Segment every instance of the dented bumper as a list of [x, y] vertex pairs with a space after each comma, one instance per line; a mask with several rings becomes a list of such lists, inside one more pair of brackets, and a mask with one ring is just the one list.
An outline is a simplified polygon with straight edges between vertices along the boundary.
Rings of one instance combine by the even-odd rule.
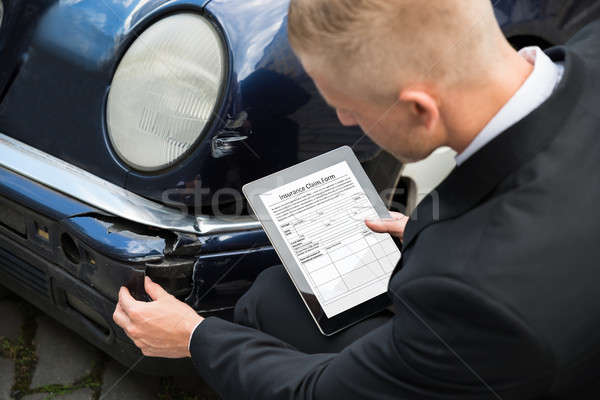
[[[235, 219], [212, 221], [208, 217], [190, 225], [192, 229], [180, 229], [162, 224], [141, 223], [139, 218], [127, 218], [121, 211], [119, 216], [76, 194], [81, 188], [55, 187], [53, 182], [41, 182], [26, 169], [21, 170], [5, 156], [7, 149], [0, 140], [0, 272], [1, 284], [11, 289], [77, 332], [124, 364], [131, 366], [141, 355], [124, 334], [111, 320], [119, 288], [125, 284], [140, 301], [146, 299], [142, 279], [147, 275], [203, 314], [229, 317], [237, 299], [245, 292], [260, 271], [279, 262], [263, 230], [246, 217], [239, 221]], [[149, 360], [138, 363], [136, 369], [150, 373], [181, 373], [190, 367], [185, 361]], [[161, 213], [169, 210], [156, 204]], [[144, 218], [155, 218], [147, 213]], [[64, 179], [72, 184], [74, 180]]]

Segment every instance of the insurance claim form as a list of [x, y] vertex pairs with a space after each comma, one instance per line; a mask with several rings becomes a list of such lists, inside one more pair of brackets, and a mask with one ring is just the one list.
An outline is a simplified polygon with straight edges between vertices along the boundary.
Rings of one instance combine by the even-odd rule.
[[262, 202], [300, 267], [306, 279], [328, 318], [332, 317], [385, 292], [391, 273], [400, 258], [400, 252], [390, 235], [372, 232], [363, 221], [368, 218], [379, 218], [377, 214], [347, 163], [343, 161], [260, 195]]

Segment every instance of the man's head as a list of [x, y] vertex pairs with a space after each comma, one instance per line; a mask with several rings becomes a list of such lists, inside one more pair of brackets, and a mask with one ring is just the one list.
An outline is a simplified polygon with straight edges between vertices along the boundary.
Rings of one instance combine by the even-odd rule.
[[[358, 125], [377, 143], [403, 161], [414, 161], [424, 158], [439, 146], [446, 145], [460, 149], [459, 136], [480, 127], [480, 121], [470, 120], [468, 107], [478, 107], [478, 104], [462, 104], [469, 96], [458, 96], [462, 92], [476, 91], [495, 77], [500, 79], [498, 65], [506, 66], [512, 50], [504, 38], [496, 20], [490, 0], [443, 0], [429, 1], [405, 0], [292, 0], [290, 4], [288, 26], [290, 43], [324, 97], [337, 111], [340, 121], [346, 125]], [[459, 119], [455, 118], [460, 109], [463, 116]]]

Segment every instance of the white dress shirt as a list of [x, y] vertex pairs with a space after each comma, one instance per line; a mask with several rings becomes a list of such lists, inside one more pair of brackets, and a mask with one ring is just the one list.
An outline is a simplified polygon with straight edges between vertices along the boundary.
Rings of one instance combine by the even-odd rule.
[[513, 96], [488, 123], [463, 152], [456, 156], [456, 164], [460, 165], [477, 151], [501, 133], [518, 122], [532, 112], [549, 98], [561, 79], [564, 71], [563, 63], [555, 63], [538, 47], [531, 47], [522, 48], [518, 53], [535, 67], [528, 78]]

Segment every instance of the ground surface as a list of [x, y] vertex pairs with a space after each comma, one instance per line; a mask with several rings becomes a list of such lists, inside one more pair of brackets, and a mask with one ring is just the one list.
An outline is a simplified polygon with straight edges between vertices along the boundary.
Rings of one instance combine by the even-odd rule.
[[133, 373], [126, 374], [126, 369], [70, 331], [27, 303], [12, 295], [3, 298], [0, 292], [0, 400], [20, 399], [27, 400], [59, 399], [64, 400], [115, 400], [119, 399], [136, 400], [210, 400], [218, 398], [199, 378], [150, 377]]

